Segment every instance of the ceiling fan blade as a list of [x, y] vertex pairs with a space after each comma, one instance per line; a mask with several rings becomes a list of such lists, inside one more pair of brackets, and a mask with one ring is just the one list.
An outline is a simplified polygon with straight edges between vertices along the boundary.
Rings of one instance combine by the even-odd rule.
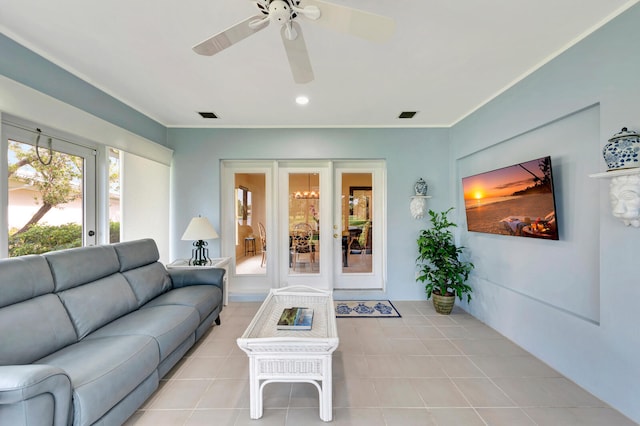
[[321, 0], [302, 0], [299, 6], [301, 8], [308, 6], [315, 6], [319, 8], [321, 13], [319, 19], [312, 21], [330, 29], [349, 34], [368, 40], [376, 42], [383, 42], [389, 39], [393, 34], [395, 30], [395, 22], [393, 19], [383, 16], [348, 7], [326, 2]]
[[255, 33], [265, 28], [270, 22], [264, 19], [264, 16], [258, 15], [250, 17], [243, 21], [209, 38], [194, 46], [193, 50], [200, 55], [211, 56], [225, 49]]
[[314, 80], [314, 76], [307, 50], [306, 46], [300, 26], [295, 22], [290, 22], [295, 35], [293, 40], [290, 40], [290, 33], [288, 34], [287, 24], [281, 27], [281, 35], [294, 80], [297, 84], [304, 84]]

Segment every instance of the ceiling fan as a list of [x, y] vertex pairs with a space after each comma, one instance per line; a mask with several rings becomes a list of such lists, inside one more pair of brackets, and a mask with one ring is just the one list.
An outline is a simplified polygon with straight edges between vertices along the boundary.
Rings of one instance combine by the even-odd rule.
[[212, 56], [257, 32], [267, 27], [271, 23], [281, 25], [281, 35], [295, 83], [305, 84], [312, 81], [314, 76], [301, 28], [295, 18], [301, 16], [331, 29], [363, 38], [371, 41], [380, 42], [387, 40], [393, 33], [395, 29], [395, 23], [392, 19], [360, 10], [318, 0], [252, 0], [263, 15], [252, 16], [209, 38], [194, 46], [192, 50], [201, 55]]

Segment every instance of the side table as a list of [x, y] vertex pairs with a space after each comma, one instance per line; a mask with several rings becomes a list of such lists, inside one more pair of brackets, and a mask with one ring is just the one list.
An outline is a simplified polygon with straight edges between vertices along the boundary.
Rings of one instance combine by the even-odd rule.
[[225, 269], [225, 273], [223, 279], [223, 303], [225, 306], [228, 305], [228, 292], [227, 288], [228, 284], [229, 264], [231, 257], [223, 257], [219, 258], [211, 258], [211, 264], [202, 266], [189, 265], [189, 261], [186, 259], [180, 259], [165, 265], [167, 269], [178, 268], [192, 268], [196, 269], [201, 268], [220, 268]]

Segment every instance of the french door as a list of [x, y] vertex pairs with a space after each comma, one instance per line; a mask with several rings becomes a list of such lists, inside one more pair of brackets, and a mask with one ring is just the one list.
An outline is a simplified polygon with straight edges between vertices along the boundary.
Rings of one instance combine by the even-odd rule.
[[341, 254], [334, 269], [333, 288], [337, 290], [384, 290], [385, 264], [384, 250], [385, 220], [384, 216], [385, 194], [384, 188], [385, 176], [384, 161], [342, 161], [334, 163], [334, 220], [333, 224], [334, 252]]
[[279, 258], [280, 284], [295, 285], [301, 284], [324, 289], [333, 289], [332, 271], [335, 260], [332, 241], [332, 182], [330, 173], [331, 161], [292, 161], [294, 162], [279, 162], [278, 174], [279, 178], [277, 198], [278, 202]]
[[290, 285], [306, 285], [318, 288], [342, 290], [384, 290], [384, 238], [385, 228], [384, 209], [385, 189], [384, 161], [295, 160], [291, 161], [223, 161], [222, 166], [222, 241], [223, 255], [235, 258], [230, 278], [230, 293], [238, 295], [262, 292], [272, 288]]
[[96, 151], [69, 141], [51, 131], [43, 131], [16, 124], [2, 123], [2, 149], [5, 162], [1, 170], [8, 170], [8, 178], [3, 184], [7, 192], [8, 208], [5, 213], [8, 230], [2, 234], [2, 257], [38, 253], [51, 250], [96, 244]]

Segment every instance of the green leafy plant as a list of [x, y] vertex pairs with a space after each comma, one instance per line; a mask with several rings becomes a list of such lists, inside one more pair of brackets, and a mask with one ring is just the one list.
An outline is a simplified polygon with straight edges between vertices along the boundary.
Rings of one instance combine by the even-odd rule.
[[82, 246], [82, 225], [70, 223], [65, 225], [55, 226], [36, 224], [30, 226], [23, 232], [14, 234], [9, 237], [9, 256], [13, 257], [31, 254], [39, 254], [55, 250], [58, 250]]
[[458, 226], [446, 217], [453, 207], [440, 213], [429, 210], [430, 220], [432, 226], [428, 229], [421, 230], [417, 241], [419, 255], [415, 261], [419, 269], [416, 281], [424, 283], [428, 300], [433, 294], [442, 295], [454, 295], [463, 301], [463, 295], [467, 295], [467, 303], [471, 300], [472, 289], [466, 282], [474, 266], [471, 262], [460, 260], [464, 247], [456, 246], [451, 228]]
[[115, 243], [120, 242], [120, 223], [118, 222], [114, 222], [110, 221], [109, 226], [109, 233], [110, 237], [109, 242], [111, 243]]

